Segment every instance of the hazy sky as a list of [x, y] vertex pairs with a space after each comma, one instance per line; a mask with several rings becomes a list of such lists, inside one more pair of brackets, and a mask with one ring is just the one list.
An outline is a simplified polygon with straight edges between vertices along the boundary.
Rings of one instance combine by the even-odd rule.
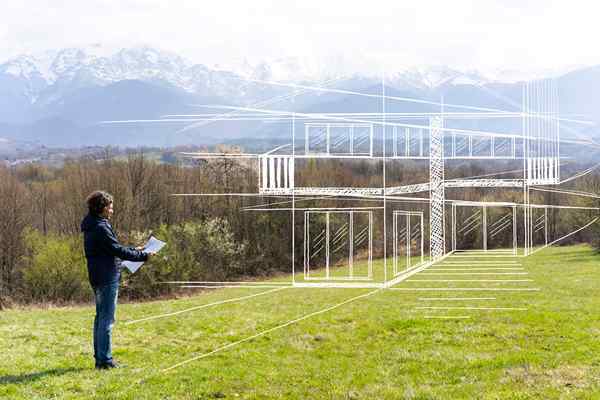
[[463, 68], [489, 69], [505, 68], [525, 70], [558, 69], [574, 65], [600, 64], [600, 52], [595, 38], [600, 37], [600, 5], [590, 0], [537, 1], [503, 0], [494, 1], [440, 0], [388, 0], [346, 1], [320, 0], [286, 1], [254, 0], [250, 1], [210, 0], [3, 0], [0, 5], [0, 61], [20, 53], [97, 43], [102, 43], [117, 48], [143, 43], [174, 51], [196, 62], [212, 65], [229, 63], [246, 58], [253, 62], [265, 58], [296, 56], [327, 60], [338, 57], [350, 68], [362, 68], [374, 62], [385, 64], [386, 69], [417, 64], [442, 64]]

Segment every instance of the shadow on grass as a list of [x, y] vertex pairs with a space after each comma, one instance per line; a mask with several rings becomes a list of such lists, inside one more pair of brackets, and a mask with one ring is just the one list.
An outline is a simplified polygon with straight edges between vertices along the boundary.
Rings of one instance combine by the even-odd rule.
[[7, 384], [12, 384], [29, 383], [42, 378], [49, 376], [56, 376], [82, 371], [85, 369], [83, 368], [55, 368], [49, 370], [19, 375], [10, 375], [0, 376], [0, 385]]

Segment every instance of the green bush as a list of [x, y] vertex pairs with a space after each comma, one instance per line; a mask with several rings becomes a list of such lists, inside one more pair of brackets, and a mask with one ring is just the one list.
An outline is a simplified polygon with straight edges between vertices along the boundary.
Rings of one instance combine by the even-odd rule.
[[153, 235], [167, 243], [160, 253], [134, 274], [125, 273], [123, 289], [123, 294], [131, 298], [148, 297], [172, 292], [176, 286], [161, 283], [168, 281], [222, 281], [229, 280], [244, 274], [243, 263], [245, 245], [237, 242], [227, 220], [216, 218], [201, 222], [191, 222], [168, 226], [163, 224]]
[[57, 302], [90, 300], [91, 296], [91, 290], [88, 279], [86, 264], [82, 248], [81, 239], [77, 237], [63, 237], [55, 235], [43, 235], [35, 230], [27, 230], [24, 235], [24, 241], [27, 253], [24, 259], [23, 278], [24, 294], [25, 298], [35, 302], [44, 302], [48, 301]]
[[[130, 274], [124, 270], [121, 293], [123, 297], [134, 298], [148, 298], [172, 292], [178, 286], [165, 284], [164, 281], [222, 281], [231, 280], [248, 273], [244, 268], [245, 245], [236, 241], [229, 223], [223, 219], [216, 218], [201, 222], [190, 222], [171, 226], [163, 225], [153, 234], [158, 238], [166, 242], [167, 246], [155, 257], [134, 274]], [[92, 297], [88, 279], [86, 264], [80, 236], [70, 237], [50, 234], [45, 236], [35, 230], [27, 230], [24, 236], [26, 255], [22, 260], [23, 300], [37, 302], [54, 302], [87, 301]], [[141, 242], [142, 238], [147, 238], [148, 232], [133, 232], [128, 237], [134, 242]]]

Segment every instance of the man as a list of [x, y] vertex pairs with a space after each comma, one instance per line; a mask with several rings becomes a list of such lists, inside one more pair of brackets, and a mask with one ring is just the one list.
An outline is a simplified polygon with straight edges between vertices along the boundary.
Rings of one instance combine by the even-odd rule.
[[113, 199], [111, 195], [103, 191], [95, 191], [89, 195], [86, 201], [89, 211], [81, 223], [81, 227], [84, 237], [84, 247], [88, 270], [89, 280], [95, 294], [96, 312], [94, 322], [93, 337], [95, 364], [97, 369], [107, 369], [119, 367], [112, 357], [112, 329], [114, 325], [120, 275], [120, 260], [139, 261], [147, 261], [148, 257], [154, 254], [123, 246], [119, 243], [109, 221], [113, 214]]

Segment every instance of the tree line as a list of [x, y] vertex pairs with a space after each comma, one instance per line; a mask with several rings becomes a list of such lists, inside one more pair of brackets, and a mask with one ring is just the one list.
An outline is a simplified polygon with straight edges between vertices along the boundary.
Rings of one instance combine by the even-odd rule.
[[[100, 160], [88, 158], [69, 160], [61, 167], [52, 168], [36, 163], [13, 168], [0, 167], [0, 307], [12, 303], [78, 301], [87, 301], [91, 298], [81, 241], [80, 222], [86, 213], [85, 198], [94, 190], [103, 189], [113, 194], [115, 212], [112, 223], [124, 244], [140, 245], [151, 233], [169, 242], [168, 249], [152, 262], [152, 268], [144, 268], [134, 275], [125, 275], [122, 294], [130, 298], [147, 298], [167, 294], [177, 289], [160, 282], [182, 280], [226, 280], [244, 277], [266, 276], [290, 272], [291, 256], [290, 229], [296, 229], [296, 264], [302, 269], [302, 228], [291, 227], [290, 212], [255, 213], [249, 207], [267, 204], [284, 203], [287, 199], [225, 196], [187, 196], [187, 194], [234, 193], [256, 193], [258, 178], [256, 161], [221, 159], [199, 161], [193, 164], [161, 163], [151, 160], [142, 151], [132, 151], [123, 157]], [[297, 164], [297, 185], [374, 186], [380, 185], [380, 164], [367, 160], [349, 163], [337, 160], [311, 161]], [[428, 181], [428, 170], [422, 163], [408, 162], [397, 168], [388, 168], [389, 184], [405, 182], [408, 178], [413, 183]], [[522, 193], [499, 190], [470, 189], [457, 194], [466, 200], [503, 200], [522, 201]], [[567, 214], [553, 215], [549, 220], [550, 229], [565, 231], [580, 225], [591, 213]], [[567, 201], [552, 193], [539, 192], [532, 195], [534, 202], [568, 202], [582, 206], [597, 205], [595, 199], [581, 198]], [[589, 174], [572, 187], [598, 192], [600, 188], [600, 174]], [[485, 167], [466, 163], [456, 170], [464, 176], [488, 173]], [[570, 241], [592, 241], [597, 236], [592, 229], [571, 237]], [[326, 200], [328, 206], [348, 205], [336, 200]], [[303, 200], [303, 207], [320, 204], [315, 200]]]

